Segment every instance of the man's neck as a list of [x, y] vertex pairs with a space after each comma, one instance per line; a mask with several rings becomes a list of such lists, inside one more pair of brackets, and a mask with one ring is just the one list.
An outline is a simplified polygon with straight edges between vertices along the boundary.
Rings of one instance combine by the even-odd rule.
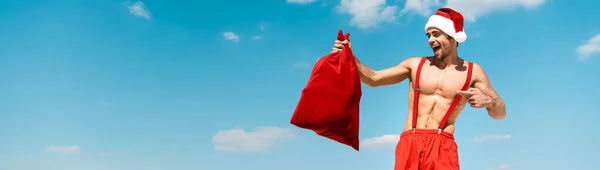
[[463, 62], [463, 60], [459, 58], [457, 52], [454, 52], [452, 53], [440, 60], [437, 60], [435, 64], [436, 65], [441, 68], [447, 68], [448, 66], [457, 65], [461, 65]]

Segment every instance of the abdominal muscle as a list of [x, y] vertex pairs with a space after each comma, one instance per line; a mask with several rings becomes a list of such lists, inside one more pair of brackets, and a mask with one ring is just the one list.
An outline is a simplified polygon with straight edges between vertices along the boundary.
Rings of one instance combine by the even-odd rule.
[[[422, 90], [419, 95], [418, 113], [417, 120], [416, 129], [438, 129], [440, 123], [447, 112], [450, 106], [454, 99], [454, 96], [450, 97], [444, 97], [439, 90], [435, 90], [434, 93], [428, 94]], [[461, 100], [454, 110], [446, 123], [446, 127], [442, 130], [448, 133], [453, 134], [455, 129], [454, 123], [460, 114], [466, 104], [466, 99], [461, 99]], [[413, 104], [413, 95], [412, 88], [410, 88], [411, 92], [409, 93], [408, 106], [408, 114], [403, 131], [412, 130]]]

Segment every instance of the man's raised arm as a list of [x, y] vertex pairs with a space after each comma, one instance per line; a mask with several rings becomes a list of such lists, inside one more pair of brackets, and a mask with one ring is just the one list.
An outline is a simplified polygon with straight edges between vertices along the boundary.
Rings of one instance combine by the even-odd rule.
[[[419, 61], [419, 58], [410, 58], [406, 59], [397, 65], [393, 67], [378, 71], [376, 71], [368, 67], [358, 60], [359, 59], [354, 55], [356, 63], [360, 76], [361, 81], [371, 87], [375, 87], [379, 86], [395, 84], [400, 82], [404, 80], [410, 76], [410, 71], [411, 65], [417, 65]], [[331, 52], [332, 53], [338, 52], [342, 51], [343, 47], [347, 45], [352, 48], [351, 43], [347, 40], [342, 41], [338, 40], [335, 40], [334, 46]]]
[[494, 119], [500, 120], [504, 118], [506, 115], [506, 109], [505, 105], [503, 101], [492, 87], [486, 74], [483, 70], [478, 64], [474, 64], [474, 73], [475, 77], [473, 87], [477, 88], [478, 89], [486, 95], [490, 97], [491, 99], [486, 106], [485, 106], [487, 110], [489, 115]]
[[409, 58], [403, 61], [397, 65], [383, 70], [376, 71], [368, 67], [361, 62], [355, 57], [356, 64], [359, 72], [361, 81], [367, 85], [371, 87], [375, 87], [379, 86], [390, 85], [402, 82], [404, 80], [410, 76], [410, 66], [415, 64], [415, 62], [419, 62], [419, 58]]

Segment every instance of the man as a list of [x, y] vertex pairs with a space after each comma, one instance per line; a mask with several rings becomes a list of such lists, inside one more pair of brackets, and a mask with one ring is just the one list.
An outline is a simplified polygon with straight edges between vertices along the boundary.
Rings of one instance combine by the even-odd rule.
[[[401, 62], [396, 66], [382, 70], [376, 71], [368, 67], [356, 59], [356, 63], [363, 83], [373, 87], [396, 84], [408, 78], [410, 82], [409, 87], [409, 113], [405, 122], [404, 129], [396, 148], [395, 170], [459, 170], [459, 165], [457, 147], [453, 135], [455, 128], [454, 124], [467, 102], [473, 108], [486, 108], [489, 115], [494, 119], [500, 120], [504, 118], [506, 114], [504, 103], [492, 87], [483, 69], [477, 64], [466, 61], [458, 57], [457, 50], [458, 44], [466, 41], [466, 35], [463, 31], [463, 18], [461, 14], [449, 8], [440, 8], [429, 20], [425, 27], [428, 42], [435, 56], [419, 58], [409, 58]], [[332, 52], [339, 52], [345, 45], [352, 46], [348, 40], [343, 41], [336, 41]]]

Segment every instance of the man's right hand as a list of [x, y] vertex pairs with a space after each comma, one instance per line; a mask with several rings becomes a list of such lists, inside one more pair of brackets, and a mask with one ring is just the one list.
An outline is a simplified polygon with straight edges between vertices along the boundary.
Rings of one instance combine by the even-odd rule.
[[352, 48], [352, 47], [351, 43], [347, 40], [342, 41], [338, 40], [335, 40], [334, 46], [331, 52], [332, 53], [338, 52], [342, 51], [343, 47], [347, 45], [351, 48]]

